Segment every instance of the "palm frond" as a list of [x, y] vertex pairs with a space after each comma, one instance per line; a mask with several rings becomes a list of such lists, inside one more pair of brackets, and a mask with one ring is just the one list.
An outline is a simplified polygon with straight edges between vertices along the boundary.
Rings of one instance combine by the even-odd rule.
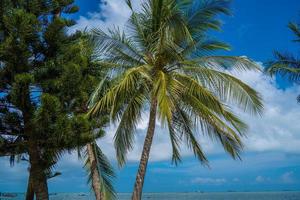
[[208, 161], [202, 149], [195, 136], [194, 135], [193, 131], [195, 128], [192, 121], [191, 122], [191, 118], [182, 108], [181, 110], [180, 105], [176, 105], [176, 110], [173, 115], [172, 121], [172, 125], [176, 131], [180, 134], [181, 138], [183, 137], [184, 138], [189, 149], [193, 149], [192, 150], [194, 154], [204, 165], [208, 165]]
[[107, 77], [103, 77], [103, 78], [99, 83], [97, 87], [91, 95], [87, 103], [88, 107], [89, 108], [93, 107], [99, 99], [101, 99], [103, 95], [108, 88], [109, 86], [108, 87], [108, 82]]
[[210, 88], [212, 92], [216, 95], [222, 100], [227, 102], [231, 102], [236, 104], [246, 111], [248, 111], [254, 114], [261, 113], [263, 108], [262, 99], [259, 93], [258, 93], [253, 89], [249, 86], [233, 76], [229, 74], [219, 71], [202, 67], [190, 67], [188, 66], [183, 68], [186, 73], [197, 78], [200, 84], [205, 87]]
[[[102, 98], [90, 109], [89, 114], [94, 115], [101, 113], [101, 111], [106, 110], [111, 110], [111, 116], [113, 120], [117, 120], [119, 115], [118, 114], [119, 110], [120, 112], [120, 108], [118, 105], [123, 104], [120, 102], [125, 102], [126, 98], [130, 98], [138, 89], [139, 87], [139, 83], [144, 80], [149, 80], [151, 79], [145, 71], [146, 69], [147, 71], [146, 66], [140, 66], [131, 69], [127, 71], [121, 76], [118, 77], [118, 82], [112, 86]], [[147, 85], [143, 86], [147, 88]], [[115, 100], [118, 99], [118, 101]]]
[[292, 81], [298, 82], [299, 80], [300, 82], [300, 60], [296, 59], [293, 55], [287, 54], [283, 54], [279, 52], [274, 52], [274, 55], [276, 60], [271, 62], [267, 63], [267, 67], [265, 71], [272, 76], [273, 75], [278, 74], [288, 78]]
[[142, 54], [141, 56], [137, 50], [136, 50], [131, 41], [128, 37], [126, 37], [125, 33], [120, 31], [119, 29], [115, 29], [109, 30], [109, 34], [106, 33], [100, 29], [93, 29], [92, 36], [92, 41], [94, 41], [96, 47], [96, 51], [95, 54], [100, 55], [99, 59], [107, 59], [113, 62], [120, 64], [125, 64], [133, 66], [140, 65], [144, 64]]
[[[104, 196], [104, 198], [108, 200], [115, 199], [116, 199], [116, 192], [114, 189], [112, 182], [115, 177], [115, 174], [113, 168], [110, 163], [108, 159], [103, 153], [100, 148], [96, 143], [96, 142], [91, 143], [91, 144], [96, 163], [95, 162], [96, 170], [98, 171], [100, 182], [100, 188], [99, 189]], [[85, 167], [88, 173], [88, 182], [90, 183], [92, 179], [91, 166], [89, 158], [87, 151], [86, 151], [85, 155], [86, 159], [85, 163]]]
[[189, 62], [194, 62], [201, 66], [220, 70], [232, 70], [245, 71], [252, 70], [257, 71], [261, 71], [261, 67], [257, 64], [249, 59], [249, 58], [243, 56], [237, 57], [239, 56], [204, 56], [202, 57], [193, 59]]
[[159, 70], [158, 75], [157, 82], [155, 83], [153, 91], [154, 91], [154, 95], [157, 96], [158, 105], [159, 111], [159, 116], [163, 124], [168, 121], [171, 121], [172, 115], [172, 111], [174, 107], [173, 103], [168, 93], [168, 78], [166, 74], [164, 72], [160, 71]]
[[123, 166], [126, 160], [126, 156], [127, 152], [133, 148], [134, 136], [136, 126], [141, 119], [141, 113], [146, 100], [145, 88], [141, 88], [128, 102], [125, 106], [124, 110], [120, 116], [122, 116], [115, 134], [114, 140], [114, 144], [116, 151], [118, 162], [120, 166]]
[[176, 166], [180, 161], [181, 163], [180, 148], [181, 140], [180, 135], [178, 135], [174, 126], [174, 122], [173, 119], [171, 123], [171, 121], [168, 121], [168, 127], [170, 140], [172, 148], [172, 161]]
[[201, 0], [199, 1], [190, 1], [190, 5], [185, 5], [186, 9], [186, 18], [188, 19], [188, 23], [189, 29], [193, 31], [195, 33], [204, 32], [210, 29], [216, 30], [220, 30], [221, 23], [220, 21], [215, 19], [216, 15], [221, 14], [223, 14], [230, 15], [229, 6], [230, 1], [224, 0]]
[[289, 29], [296, 35], [297, 39], [293, 40], [296, 42], [300, 42], [300, 29], [298, 25], [294, 23], [290, 22], [288, 25]]
[[208, 134], [212, 139], [218, 139], [223, 146], [225, 151], [229, 153], [233, 158], [240, 158], [240, 153], [243, 147], [243, 145], [236, 131], [234, 130], [228, 125], [218, 116], [209, 109], [200, 101], [193, 97], [190, 96], [182, 100], [188, 105], [187, 109], [191, 115], [195, 117], [195, 121], [198, 121], [202, 131], [204, 134]]
[[128, 7], [132, 10], [133, 10], [132, 4], [131, 0], [125, 0], [126, 3]]

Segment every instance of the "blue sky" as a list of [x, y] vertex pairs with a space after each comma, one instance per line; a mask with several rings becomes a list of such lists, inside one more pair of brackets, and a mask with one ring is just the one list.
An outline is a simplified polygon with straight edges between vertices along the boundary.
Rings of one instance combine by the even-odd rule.
[[[256, 72], [238, 74], [238, 77], [252, 86], [262, 94], [265, 102], [265, 111], [262, 117], [253, 117], [237, 111], [250, 126], [248, 138], [244, 139], [245, 151], [242, 156], [243, 161], [234, 161], [222, 151], [218, 144], [211, 143], [207, 138], [203, 138], [203, 143], [210, 160], [210, 169], [201, 166], [187, 149], [183, 149], [184, 158], [183, 163], [176, 167], [170, 163], [170, 146], [162, 128], [158, 128], [151, 154], [151, 160], [146, 178], [145, 187], [146, 192], [224, 191], [231, 190], [246, 191], [279, 190], [300, 190], [300, 125], [298, 121], [300, 117], [300, 108], [295, 99], [300, 92], [300, 86], [287, 84], [283, 81], [272, 79]], [[234, 0], [232, 4], [233, 17], [221, 17], [224, 23], [223, 32], [215, 33], [211, 35], [232, 45], [232, 51], [224, 54], [244, 56], [245, 55], [262, 64], [271, 59], [273, 49], [298, 53], [297, 46], [291, 42], [293, 36], [287, 28], [287, 22], [300, 20], [300, 0]], [[123, 26], [128, 16], [128, 12], [122, 0], [108, 0], [108, 4], [100, 4], [99, 0], [86, 1], [82, 0], [77, 0], [77, 4], [81, 7], [80, 12], [73, 16], [78, 22], [77, 29], [96, 27], [108, 28], [115, 24]], [[86, 175], [82, 165], [82, 161], [78, 160], [75, 154], [70, 155], [66, 154], [60, 163], [57, 170], [63, 172], [62, 176], [49, 180], [49, 187], [51, 192], [82, 192], [89, 191], [86, 181]], [[118, 177], [115, 182], [118, 192], [130, 192], [133, 187], [142, 142], [147, 123], [145, 118], [138, 127], [138, 134], [136, 140], [136, 148], [129, 155], [129, 161], [127, 166], [120, 170], [116, 167]], [[27, 179], [27, 163], [20, 163], [11, 169], [7, 158], [0, 158], [0, 165], [0, 183], [0, 191], [15, 191], [20, 192], [25, 191]], [[114, 128], [109, 128], [107, 137], [99, 143], [115, 165], [114, 152], [111, 141], [113, 136]]]

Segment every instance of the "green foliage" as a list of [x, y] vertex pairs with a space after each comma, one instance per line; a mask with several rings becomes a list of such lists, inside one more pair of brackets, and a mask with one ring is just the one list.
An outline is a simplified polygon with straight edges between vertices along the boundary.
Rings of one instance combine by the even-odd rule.
[[[26, 73], [22, 73], [15, 76], [15, 80], [13, 84], [12, 83], [11, 96], [11, 101], [13, 105], [15, 105], [21, 109], [19, 110], [23, 110], [30, 109], [32, 105], [32, 104], [30, 101], [30, 85], [33, 81], [33, 78], [31, 74]], [[28, 98], [24, 101], [23, 97], [25, 96]]]
[[[111, 165], [108, 159], [103, 153], [99, 146], [98, 146], [96, 142], [94, 142], [90, 144], [92, 148], [93, 152], [95, 156], [95, 166], [97, 171], [99, 175], [100, 183], [100, 188], [99, 189], [103, 195], [105, 199], [110, 199], [108, 200], [116, 199], [116, 192], [112, 184], [112, 180], [115, 178], [115, 174]], [[87, 151], [85, 151], [85, 155], [86, 159], [85, 163], [85, 167], [88, 173], [88, 183], [91, 183], [93, 177], [92, 177], [90, 161], [90, 157], [88, 155]]]
[[30, 152], [35, 152], [39, 154], [34, 162], [39, 164], [46, 177], [53, 177], [57, 175], [51, 171], [64, 152], [80, 148], [100, 137], [101, 133], [93, 130], [102, 130], [104, 125], [103, 120], [93, 119], [88, 119], [85, 115], [88, 108], [87, 103], [102, 74], [100, 67], [92, 58], [93, 46], [87, 34], [80, 32], [72, 34], [67, 33], [67, 29], [75, 23], [66, 17], [70, 14], [78, 11], [78, 7], [74, 4], [74, 0], [0, 0], [0, 7], [0, 128], [0, 156], [10, 156], [12, 163], [17, 156], [32, 162]]
[[193, 151], [195, 155], [203, 164], [207, 164], [207, 159], [199, 142], [200, 137], [199, 133], [205, 134], [221, 143], [225, 150], [234, 158], [239, 158], [243, 145], [240, 137], [245, 134], [247, 127], [232, 111], [231, 106], [234, 104], [246, 111], [255, 114], [259, 114], [263, 108], [261, 97], [257, 92], [237, 78], [227, 73], [226, 70], [231, 69], [239, 71], [260, 70], [256, 64], [247, 58], [231, 56], [217, 56], [212, 53], [216, 50], [228, 50], [229, 46], [208, 36], [208, 31], [221, 29], [221, 22], [218, 18], [218, 14], [229, 14], [229, 1], [223, 0], [204, 0], [198, 1], [186, 0], [182, 1], [170, 0], [148, 0], [143, 2], [141, 11], [135, 11], [130, 0], [127, 3], [132, 13], [125, 32], [121, 32], [118, 28], [105, 32], [99, 29], [93, 30], [93, 38], [98, 48], [98, 54], [101, 65], [112, 73], [112, 84], [103, 96], [97, 101], [89, 113], [96, 116], [104, 110], [110, 109], [110, 117], [113, 122], [118, 122], [119, 126], [115, 135], [115, 146], [118, 160], [120, 165], [125, 164], [127, 152], [133, 148], [136, 126], [141, 119], [141, 113], [149, 108], [151, 99], [157, 100], [158, 117], [162, 125], [169, 128], [170, 141], [173, 149], [172, 160], [177, 164], [180, 160], [180, 146], [183, 142]]
[[[271, 61], [267, 63], [267, 67], [265, 71], [270, 75], [272, 76], [276, 75], [280, 75], [284, 77], [286, 77], [292, 82], [299, 83], [300, 79], [300, 60], [295, 56], [289, 53], [283, 53], [276, 51], [274, 53], [275, 60]], [[300, 29], [298, 24], [293, 23], [289, 23], [288, 28], [294, 33], [296, 38], [292, 41], [299, 43], [297, 42], [300, 42]], [[298, 102], [300, 102], [300, 94], [297, 98]]]

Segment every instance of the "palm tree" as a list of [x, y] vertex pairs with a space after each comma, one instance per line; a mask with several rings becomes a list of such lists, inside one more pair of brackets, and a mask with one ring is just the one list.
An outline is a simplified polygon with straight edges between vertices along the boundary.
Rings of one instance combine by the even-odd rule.
[[[300, 80], [300, 60], [291, 54], [287, 53], [281, 53], [277, 51], [274, 52], [275, 60], [268, 63], [267, 64], [266, 72], [272, 76], [277, 74], [289, 78], [290, 81], [298, 84]], [[293, 23], [289, 23], [288, 28], [295, 34], [296, 38], [296, 39], [292, 41], [300, 43], [300, 28], [297, 24]], [[300, 94], [297, 98], [298, 102], [300, 102]]]
[[171, 146], [173, 151], [172, 160], [176, 165], [181, 159], [179, 147], [183, 141], [203, 164], [208, 164], [208, 160], [199, 142], [200, 132], [220, 142], [226, 151], [234, 158], [240, 158], [240, 153], [243, 147], [240, 137], [244, 135], [247, 128], [246, 124], [233, 113], [229, 105], [234, 104], [247, 112], [254, 114], [260, 113], [263, 107], [260, 95], [253, 89], [224, 70], [228, 69], [242, 70], [259, 70], [258, 66], [245, 57], [223, 56], [212, 55], [213, 50], [228, 50], [230, 46], [207, 37], [208, 30], [220, 30], [221, 22], [215, 18], [219, 14], [229, 14], [228, 1], [222, 0], [193, 1], [189, 0], [180, 1], [172, 0], [150, 0], [143, 2], [141, 12], [134, 11], [130, 0], [127, 3], [132, 13], [127, 26], [127, 32], [122, 32], [117, 28], [106, 33], [98, 29], [94, 31], [94, 38], [98, 46], [99, 59], [104, 67], [111, 69], [112, 84], [104, 96], [90, 109], [90, 114], [96, 115], [103, 110], [110, 109], [110, 117], [112, 122], [119, 122], [115, 135], [114, 142], [119, 165], [124, 165], [127, 153], [133, 148], [136, 125], [141, 121], [141, 115], [144, 110], [149, 110], [149, 122], [132, 197], [135, 200], [141, 199], [143, 185], [156, 124], [156, 118], [160, 120], [162, 125], [168, 128]]

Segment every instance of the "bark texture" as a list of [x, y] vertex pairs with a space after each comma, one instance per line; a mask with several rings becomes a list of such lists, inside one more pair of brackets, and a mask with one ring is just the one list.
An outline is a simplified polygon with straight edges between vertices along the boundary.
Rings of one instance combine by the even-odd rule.
[[49, 200], [48, 193], [47, 178], [43, 167], [43, 163], [41, 157], [40, 159], [40, 154], [38, 150], [37, 145], [33, 144], [30, 146], [29, 152], [31, 169], [31, 175], [32, 179], [33, 189], [36, 195], [36, 200]]
[[88, 145], [87, 143], [87, 148], [89, 160], [90, 168], [92, 176], [92, 185], [94, 192], [96, 200], [104, 200], [104, 195], [101, 191], [101, 188], [100, 175], [97, 169], [97, 164], [95, 155], [93, 150], [93, 146], [90, 142]]
[[32, 188], [36, 196], [36, 200], [49, 200], [47, 181], [47, 178], [45, 172], [44, 163], [41, 157], [41, 153], [39, 149], [38, 144], [35, 139], [32, 128], [30, 119], [30, 114], [25, 111], [23, 111], [24, 115], [24, 130], [25, 134], [29, 136], [28, 143], [28, 150], [30, 166], [30, 175], [29, 182], [31, 182], [32, 186]]
[[134, 190], [132, 196], [132, 200], [141, 200], [144, 181], [148, 162], [149, 158], [150, 151], [152, 143], [155, 130], [156, 117], [157, 109], [157, 101], [158, 100], [154, 99], [151, 101], [150, 114], [148, 126], [146, 137], [144, 143], [143, 149], [140, 161], [138, 172], [136, 177], [136, 181], [134, 186]]
[[33, 183], [33, 178], [31, 174], [31, 168], [29, 171], [29, 176], [26, 195], [26, 200], [34, 200], [34, 196]]

